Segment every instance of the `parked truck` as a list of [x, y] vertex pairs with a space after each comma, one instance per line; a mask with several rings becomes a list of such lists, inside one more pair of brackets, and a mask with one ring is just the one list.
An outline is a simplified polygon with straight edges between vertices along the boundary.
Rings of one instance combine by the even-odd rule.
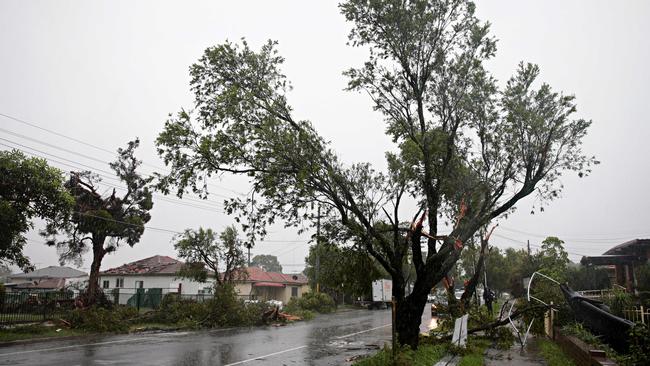
[[390, 304], [392, 296], [392, 280], [384, 279], [373, 281], [372, 286], [372, 302], [369, 306], [369, 309], [373, 309], [386, 308], [388, 304]]

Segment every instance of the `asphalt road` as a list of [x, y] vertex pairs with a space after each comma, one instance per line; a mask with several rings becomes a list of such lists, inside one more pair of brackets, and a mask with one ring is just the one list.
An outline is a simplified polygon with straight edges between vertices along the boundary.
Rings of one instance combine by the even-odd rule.
[[[318, 316], [309, 322], [299, 322], [282, 327], [238, 328], [191, 332], [177, 332], [93, 337], [70, 340], [62, 340], [0, 347], [0, 365], [63, 365], [67, 366], [84, 365], [193, 365], [344, 365], [347, 359], [353, 356], [375, 352], [378, 347], [390, 341], [390, 310], [353, 310]], [[422, 329], [432, 324], [430, 314], [424, 311]]]

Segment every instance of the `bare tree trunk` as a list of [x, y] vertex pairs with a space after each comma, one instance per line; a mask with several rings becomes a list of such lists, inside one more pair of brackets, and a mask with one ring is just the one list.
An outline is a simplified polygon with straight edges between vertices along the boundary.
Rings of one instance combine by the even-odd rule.
[[88, 288], [87, 293], [88, 294], [87, 299], [89, 304], [94, 304], [100, 291], [99, 286], [99, 273], [102, 261], [107, 251], [104, 248], [104, 239], [93, 241], [93, 260], [91, 265]]

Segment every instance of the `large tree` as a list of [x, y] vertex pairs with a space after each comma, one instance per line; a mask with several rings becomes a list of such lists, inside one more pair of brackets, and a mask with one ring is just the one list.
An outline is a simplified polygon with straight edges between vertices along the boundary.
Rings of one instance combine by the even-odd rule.
[[26, 271], [32, 269], [29, 259], [23, 253], [23, 248], [27, 240], [24, 235], [28, 231], [33, 228], [33, 219], [38, 218], [45, 220], [46, 226], [51, 230], [65, 222], [69, 216], [73, 200], [64, 187], [64, 181], [63, 173], [54, 167], [50, 167], [44, 159], [26, 157], [22, 152], [14, 151], [0, 151], [0, 263], [13, 264]]
[[[283, 61], [271, 40], [255, 53], [245, 41], [240, 45], [227, 42], [208, 49], [190, 71], [195, 114], [184, 110], [169, 119], [157, 140], [158, 151], [172, 172], [161, 177], [160, 186], [166, 194], [173, 190], [179, 197], [189, 190], [207, 195], [206, 177], [215, 174], [239, 174], [249, 176], [253, 189], [246, 198], [237, 197], [226, 201], [226, 210], [242, 221], [250, 240], [265, 234], [267, 225], [281, 219], [288, 225], [298, 225], [313, 217], [310, 208], [315, 201], [322, 205], [324, 220], [338, 221], [346, 232], [384, 267], [393, 279], [393, 294], [397, 300], [397, 330], [400, 343], [417, 347], [420, 318], [430, 290], [457, 262], [464, 243], [486, 224], [512, 211], [519, 200], [535, 192], [540, 202], [556, 197], [561, 189], [558, 177], [565, 171], [577, 171], [582, 177], [596, 160], [583, 155], [580, 144], [591, 122], [571, 117], [576, 109], [572, 96], [566, 96], [537, 81], [539, 67], [522, 63], [502, 89], [483, 64], [495, 54], [496, 41], [488, 35], [489, 27], [474, 16], [474, 3], [460, 0], [425, 1], [421, 0], [350, 0], [341, 5], [342, 14], [352, 23], [351, 44], [369, 50], [369, 58], [362, 67], [348, 70], [349, 89], [367, 92], [384, 118], [386, 131], [397, 145], [395, 151], [387, 153], [389, 171], [380, 173], [366, 163], [344, 165], [309, 121], [294, 119], [286, 94], [291, 87], [280, 68]], [[404, 219], [402, 203], [415, 202], [421, 211]], [[411, 294], [406, 293], [407, 274], [413, 265], [416, 275]], [[440, 234], [439, 225], [449, 221], [449, 231]]]
[[278, 260], [277, 256], [271, 255], [257, 255], [252, 258], [250, 265], [254, 267], [260, 267], [265, 271], [282, 273], [282, 267]]
[[70, 219], [62, 229], [48, 230], [42, 234], [48, 237], [47, 245], [56, 246], [60, 254], [61, 264], [70, 261], [80, 262], [84, 253], [91, 249], [93, 256], [90, 272], [88, 291], [88, 301], [92, 303], [96, 300], [99, 289], [98, 281], [101, 264], [104, 256], [113, 252], [124, 242], [131, 247], [138, 243], [145, 229], [145, 225], [151, 218], [149, 212], [153, 206], [151, 192], [149, 187], [152, 177], [143, 177], [137, 170], [141, 163], [135, 156], [135, 150], [139, 145], [139, 140], [128, 142], [126, 149], [118, 148], [118, 159], [109, 165], [124, 185], [123, 192], [120, 196], [115, 188], [107, 195], [100, 193], [98, 185], [100, 179], [90, 172], [71, 172], [70, 178], [65, 187], [74, 198], [74, 210]]
[[378, 268], [375, 260], [361, 247], [354, 245], [338, 245], [331, 243], [321, 243], [311, 247], [306, 261], [306, 267], [304, 272], [307, 276], [311, 284], [319, 283], [321, 290], [332, 294], [337, 293], [355, 297], [371, 295], [372, 281], [382, 278], [385, 274]]
[[246, 263], [243, 251], [243, 245], [234, 226], [229, 226], [217, 237], [213, 230], [200, 228], [196, 230], [187, 229], [184, 233], [178, 236], [174, 245], [180, 258], [183, 258], [186, 262], [181, 268], [179, 275], [205, 283], [210, 275], [214, 276], [217, 285], [231, 284], [235, 281], [243, 278], [247, 275], [243, 270]]

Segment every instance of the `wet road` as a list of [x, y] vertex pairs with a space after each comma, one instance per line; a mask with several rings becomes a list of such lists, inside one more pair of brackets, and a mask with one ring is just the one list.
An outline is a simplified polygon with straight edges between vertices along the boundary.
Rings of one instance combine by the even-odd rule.
[[[354, 310], [319, 316], [311, 321], [297, 323], [282, 327], [238, 328], [207, 331], [107, 336], [70, 340], [64, 340], [0, 347], [0, 365], [63, 365], [67, 366], [82, 365], [223, 365], [227, 366], [242, 365], [343, 365], [348, 357], [374, 352], [376, 348], [390, 341], [390, 310]], [[432, 323], [430, 315], [424, 311], [422, 329]]]

